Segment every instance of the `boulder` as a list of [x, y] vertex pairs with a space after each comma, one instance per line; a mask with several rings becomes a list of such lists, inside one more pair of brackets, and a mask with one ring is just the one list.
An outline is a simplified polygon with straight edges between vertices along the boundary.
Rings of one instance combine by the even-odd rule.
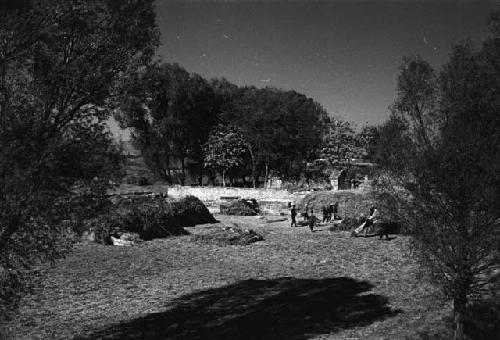
[[248, 216], [253, 216], [258, 215], [259, 211], [260, 211], [258, 202], [254, 199], [239, 199], [227, 204], [220, 204], [220, 213], [225, 215]]
[[111, 236], [111, 240], [112, 244], [116, 246], [131, 246], [141, 242], [142, 241], [138, 233], [124, 233], [117, 237]]

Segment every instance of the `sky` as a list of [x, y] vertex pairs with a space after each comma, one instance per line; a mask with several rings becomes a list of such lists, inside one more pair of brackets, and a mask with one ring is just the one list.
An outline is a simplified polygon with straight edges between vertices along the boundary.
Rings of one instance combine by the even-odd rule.
[[156, 0], [157, 21], [161, 34], [161, 45], [157, 54], [164, 62], [180, 64], [190, 72], [195, 72], [206, 78], [223, 77], [238, 85], [269, 86], [301, 92], [319, 102], [328, 113], [355, 122], [359, 125], [380, 123], [389, 117], [388, 106], [395, 100], [398, 69], [404, 55], [421, 55], [437, 68], [446, 61], [452, 43], [469, 37], [477, 47], [487, 34], [486, 18], [495, 6], [495, 1], [375, 1], [262, 1]]

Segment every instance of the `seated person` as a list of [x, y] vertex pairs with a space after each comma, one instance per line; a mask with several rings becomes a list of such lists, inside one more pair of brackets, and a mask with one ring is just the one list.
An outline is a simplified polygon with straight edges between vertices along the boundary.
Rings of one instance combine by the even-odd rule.
[[355, 237], [356, 236], [357, 236], [363, 232], [365, 237], [367, 236], [368, 228], [372, 225], [378, 224], [380, 223], [379, 212], [377, 208], [373, 206], [370, 210], [370, 214], [366, 221], [354, 230]]

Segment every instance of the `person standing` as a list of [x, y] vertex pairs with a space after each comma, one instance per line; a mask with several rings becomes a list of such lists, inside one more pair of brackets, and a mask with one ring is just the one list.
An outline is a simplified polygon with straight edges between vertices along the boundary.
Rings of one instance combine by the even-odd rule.
[[296, 216], [297, 214], [295, 204], [292, 204], [291, 207], [290, 211], [291, 217], [291, 227], [297, 227], [296, 220]]
[[332, 215], [334, 220], [339, 219], [341, 218], [339, 216], [338, 218], [339, 203], [337, 202], [336, 201], [332, 208]]
[[308, 224], [311, 231], [312, 232], [314, 232], [314, 226], [316, 222], [316, 217], [315, 217], [313, 209], [312, 208], [308, 217]]

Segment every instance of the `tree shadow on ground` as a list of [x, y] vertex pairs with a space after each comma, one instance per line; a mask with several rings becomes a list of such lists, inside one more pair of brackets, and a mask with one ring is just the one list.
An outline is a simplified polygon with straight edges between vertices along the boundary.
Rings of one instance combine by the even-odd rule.
[[88, 335], [87, 339], [105, 338], [112, 339], [306, 339], [316, 334], [332, 333], [346, 328], [365, 325], [397, 314], [401, 311], [391, 309], [388, 305], [388, 299], [384, 296], [368, 293], [373, 287], [370, 283], [342, 277], [341, 278], [313, 279], [279, 278], [271, 280], [244, 280], [231, 285], [197, 292], [176, 299], [169, 309], [105, 328]]

